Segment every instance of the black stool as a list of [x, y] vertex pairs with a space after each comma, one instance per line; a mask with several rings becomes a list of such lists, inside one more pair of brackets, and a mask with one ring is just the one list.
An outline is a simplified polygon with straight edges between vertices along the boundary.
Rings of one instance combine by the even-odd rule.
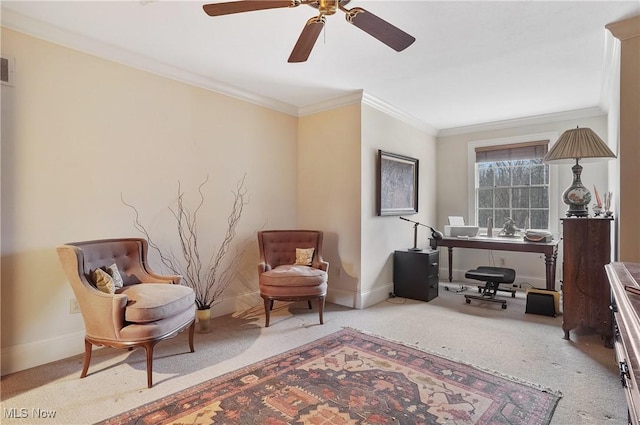
[[470, 303], [472, 299], [500, 303], [502, 308], [507, 309], [506, 300], [496, 298], [496, 294], [498, 290], [511, 293], [512, 298], [515, 298], [515, 290], [511, 289], [503, 289], [498, 287], [502, 283], [513, 283], [515, 279], [516, 273], [514, 269], [498, 267], [480, 266], [473, 270], [470, 270], [465, 273], [465, 278], [478, 280], [486, 282], [484, 286], [477, 288], [482, 295], [465, 295], [466, 303]]

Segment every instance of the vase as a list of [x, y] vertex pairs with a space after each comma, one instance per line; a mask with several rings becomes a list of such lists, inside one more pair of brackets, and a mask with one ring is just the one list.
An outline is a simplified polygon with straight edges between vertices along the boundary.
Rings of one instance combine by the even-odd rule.
[[200, 310], [200, 309], [196, 310], [196, 314], [198, 321], [198, 329], [199, 333], [209, 333], [211, 330], [210, 324], [211, 316], [211, 308], [207, 309]]

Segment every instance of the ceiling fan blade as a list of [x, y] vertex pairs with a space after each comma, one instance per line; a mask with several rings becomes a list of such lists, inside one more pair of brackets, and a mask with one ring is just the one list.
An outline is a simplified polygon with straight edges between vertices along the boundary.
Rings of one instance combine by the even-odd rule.
[[245, 1], [236, 1], [216, 3], [206, 4], [202, 6], [206, 14], [210, 16], [218, 16], [246, 12], [278, 8], [295, 7], [302, 3], [298, 0], [249, 0]]
[[311, 18], [307, 22], [294, 47], [288, 60], [289, 63], [294, 63], [305, 62], [308, 58], [314, 46], [317, 39], [325, 24], [325, 19], [321, 14], [320, 16]]
[[347, 21], [364, 31], [395, 50], [399, 52], [407, 48], [415, 41], [414, 37], [375, 15], [359, 7], [356, 7], [349, 10], [342, 8], [345, 12]]

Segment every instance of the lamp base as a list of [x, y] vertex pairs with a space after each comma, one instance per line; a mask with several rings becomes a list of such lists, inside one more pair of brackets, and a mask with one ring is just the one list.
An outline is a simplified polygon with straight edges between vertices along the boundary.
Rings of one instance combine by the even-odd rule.
[[565, 214], [568, 217], [588, 217], [589, 214], [586, 206], [578, 206], [570, 205]]
[[582, 166], [578, 165], [578, 160], [576, 160], [576, 164], [572, 168], [573, 174], [574, 176], [572, 185], [563, 192], [563, 202], [569, 206], [568, 210], [566, 212], [567, 217], [588, 217], [588, 206], [591, 201], [591, 195], [588, 189], [582, 184], [581, 179]]

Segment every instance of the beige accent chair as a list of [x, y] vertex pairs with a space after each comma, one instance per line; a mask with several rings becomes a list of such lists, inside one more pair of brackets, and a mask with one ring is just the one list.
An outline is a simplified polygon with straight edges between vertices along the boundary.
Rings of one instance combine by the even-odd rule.
[[[86, 327], [84, 365], [81, 378], [87, 376], [93, 345], [132, 349], [138, 347], [144, 347], [146, 354], [148, 388], [152, 388], [153, 349], [158, 342], [173, 337], [188, 327], [190, 352], [194, 352], [195, 306], [195, 296], [192, 289], [179, 284], [181, 276], [162, 276], [151, 271], [147, 263], [148, 244], [146, 240], [137, 238], [123, 238], [70, 243], [57, 247], [58, 256], [76, 297]], [[96, 268], [106, 268], [115, 263], [122, 277], [123, 287], [110, 294], [97, 289], [90, 275]]]
[[[275, 300], [288, 301], [308, 301], [309, 309], [312, 309], [311, 300], [318, 299], [320, 325], [323, 324], [323, 313], [328, 284], [328, 269], [329, 263], [323, 260], [322, 253], [323, 232], [311, 230], [269, 230], [258, 232], [258, 241], [260, 257], [258, 268], [260, 294], [264, 301], [265, 315], [265, 327], [269, 327], [270, 315]], [[314, 253], [310, 265], [296, 265], [296, 248], [305, 249], [314, 247]]]

